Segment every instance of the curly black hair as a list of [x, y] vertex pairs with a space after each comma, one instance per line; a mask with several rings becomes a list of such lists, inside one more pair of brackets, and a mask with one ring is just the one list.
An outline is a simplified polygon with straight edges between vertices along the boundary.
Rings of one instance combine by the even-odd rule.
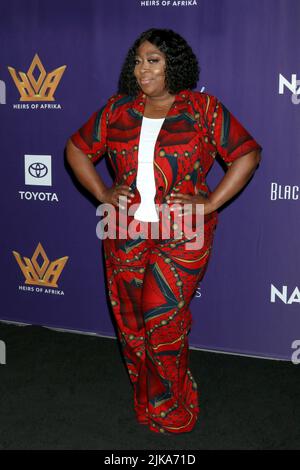
[[145, 31], [137, 38], [128, 52], [121, 70], [118, 85], [118, 93], [126, 94], [132, 96], [137, 96], [141, 89], [134, 75], [135, 61], [136, 53], [139, 46], [146, 40], [156, 46], [159, 50], [165, 54], [166, 60], [166, 69], [165, 71], [166, 83], [169, 93], [176, 94], [184, 89], [192, 89], [196, 88], [199, 77], [200, 69], [197, 58], [184, 38], [177, 33], [170, 29], [160, 29], [152, 28]]

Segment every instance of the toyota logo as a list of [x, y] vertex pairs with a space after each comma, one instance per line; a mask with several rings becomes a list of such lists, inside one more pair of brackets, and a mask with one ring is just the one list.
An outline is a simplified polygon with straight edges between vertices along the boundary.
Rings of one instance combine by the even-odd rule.
[[36, 163], [32, 163], [28, 168], [30, 175], [36, 178], [41, 178], [48, 174], [48, 169], [46, 165], [42, 163], [38, 162], [34, 162]]

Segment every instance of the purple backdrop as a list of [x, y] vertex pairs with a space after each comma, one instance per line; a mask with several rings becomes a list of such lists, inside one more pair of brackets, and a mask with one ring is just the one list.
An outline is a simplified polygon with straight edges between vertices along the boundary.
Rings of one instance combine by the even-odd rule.
[[[101, 242], [96, 236], [96, 206], [67, 171], [63, 152], [67, 138], [116, 91], [120, 69], [128, 49], [139, 34], [150, 27], [171, 28], [183, 35], [195, 51], [202, 69], [198, 88], [217, 96], [241, 122], [263, 147], [262, 161], [249, 185], [220, 212], [211, 259], [207, 272], [192, 302], [193, 326], [190, 336], [190, 346], [267, 357], [291, 359], [293, 341], [300, 337], [299, 290], [299, 181], [300, 167], [298, 134], [300, 123], [297, 93], [299, 62], [294, 51], [300, 39], [300, 4], [298, 0], [202, 0], [185, 2], [102, 0], [70, 0], [48, 2], [11, 0], [0, 5], [0, 96], [2, 175], [2, 297], [1, 319], [116, 336], [107, 303]], [[66, 67], [54, 93], [55, 101], [20, 101], [20, 93], [8, 68], [27, 73], [36, 53], [48, 73], [62, 66]], [[52, 288], [33, 284], [34, 271], [21, 269], [14, 252], [30, 260], [40, 242], [50, 262], [60, 260], [57, 267], [44, 263]], [[208, 177], [208, 184], [212, 190], [225, 172], [216, 161]], [[96, 168], [109, 185], [111, 181], [104, 158]], [[51, 270], [61, 270], [55, 287]], [[35, 273], [44, 260], [39, 254]], [[32, 76], [37, 80], [39, 73], [36, 68]]]

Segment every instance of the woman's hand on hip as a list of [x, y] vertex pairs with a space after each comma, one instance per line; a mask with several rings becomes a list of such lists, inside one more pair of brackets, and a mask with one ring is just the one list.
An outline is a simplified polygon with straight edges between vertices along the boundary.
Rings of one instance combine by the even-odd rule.
[[118, 186], [113, 186], [110, 188], [106, 188], [102, 194], [101, 197], [101, 202], [103, 203], [107, 203], [112, 204], [117, 207], [124, 208], [122, 205], [122, 199], [124, 203], [126, 200], [128, 203], [130, 197], [133, 198], [134, 196], [131, 191], [131, 190], [130, 186], [126, 185], [120, 185]]
[[[204, 204], [204, 215], [209, 214], [215, 210], [209, 198], [206, 198], [198, 194], [196, 195], [191, 195], [180, 193], [171, 193], [170, 197], [167, 200], [168, 204], [173, 205], [171, 204], [183, 204], [183, 205], [187, 204], [191, 206], [184, 206], [183, 211], [184, 214], [196, 214], [197, 205]], [[182, 208], [180, 206], [178, 209], [180, 214]], [[176, 208], [172, 209], [171, 205], [170, 210], [174, 210], [176, 213]]]

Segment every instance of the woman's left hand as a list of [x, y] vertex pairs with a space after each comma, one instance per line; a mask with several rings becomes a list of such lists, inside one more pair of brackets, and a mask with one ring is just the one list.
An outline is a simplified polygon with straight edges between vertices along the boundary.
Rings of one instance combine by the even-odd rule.
[[[172, 203], [186, 204], [190, 204], [192, 206], [183, 208], [182, 214], [196, 214], [196, 208], [197, 204], [204, 204], [204, 215], [209, 214], [215, 210], [209, 198], [206, 198], [198, 194], [196, 195], [191, 195], [180, 193], [171, 193], [171, 194], [167, 201], [170, 206], [170, 210], [174, 210], [176, 213], [176, 208], [172, 209]], [[179, 208], [179, 217], [182, 208]]]

